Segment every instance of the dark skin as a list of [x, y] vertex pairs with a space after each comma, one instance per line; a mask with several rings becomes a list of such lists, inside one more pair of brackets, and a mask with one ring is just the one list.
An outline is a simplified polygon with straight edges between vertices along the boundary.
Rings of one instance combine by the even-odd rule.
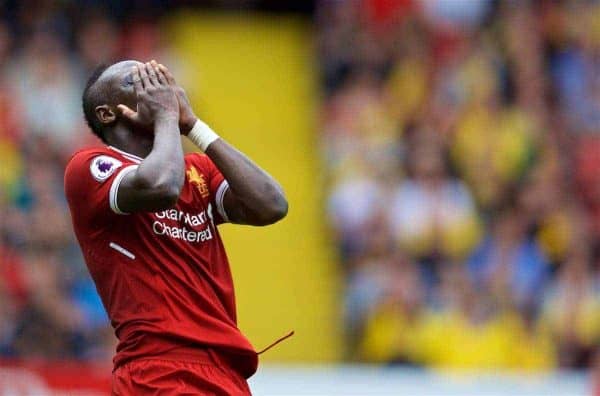
[[[105, 71], [97, 83], [104, 92], [109, 92], [107, 103], [96, 107], [96, 116], [104, 126], [104, 135], [108, 144], [144, 158], [137, 170], [128, 173], [123, 179], [119, 187], [117, 201], [120, 209], [126, 212], [160, 211], [174, 206], [178, 199], [185, 177], [185, 172], [180, 134], [187, 135], [197, 119], [182, 88], [176, 84], [175, 80], [167, 68], [153, 61], [148, 63], [126, 61], [115, 64]], [[209, 145], [206, 153], [229, 182], [229, 188], [223, 198], [224, 207], [230, 221], [234, 223], [261, 226], [277, 222], [287, 214], [288, 205], [281, 186], [268, 174], [242, 153], [220, 138]]]

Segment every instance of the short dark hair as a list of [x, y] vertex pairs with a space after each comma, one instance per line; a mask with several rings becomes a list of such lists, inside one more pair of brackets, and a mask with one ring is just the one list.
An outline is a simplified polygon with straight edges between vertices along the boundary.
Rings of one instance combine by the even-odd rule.
[[82, 96], [82, 106], [85, 119], [88, 125], [94, 134], [104, 142], [106, 142], [102, 125], [99, 121], [95, 113], [95, 108], [103, 103], [99, 103], [104, 99], [102, 94], [103, 93], [94, 86], [100, 77], [111, 65], [109, 64], [101, 64], [94, 69], [85, 86]]

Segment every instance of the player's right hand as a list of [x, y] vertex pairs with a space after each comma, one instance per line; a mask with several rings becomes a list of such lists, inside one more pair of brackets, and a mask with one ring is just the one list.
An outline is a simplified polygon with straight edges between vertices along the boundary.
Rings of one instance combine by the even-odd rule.
[[118, 105], [121, 114], [132, 123], [141, 126], [150, 126], [155, 124], [158, 120], [170, 119], [179, 120], [179, 104], [175, 91], [162, 70], [150, 63], [134, 66], [132, 70], [135, 94], [137, 98], [137, 107], [135, 111], [123, 104]]

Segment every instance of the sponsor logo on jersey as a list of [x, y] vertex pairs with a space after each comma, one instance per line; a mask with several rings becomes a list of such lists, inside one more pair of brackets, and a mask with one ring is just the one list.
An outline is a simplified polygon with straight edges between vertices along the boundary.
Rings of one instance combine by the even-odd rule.
[[194, 243], [205, 242], [213, 239], [214, 220], [212, 214], [212, 208], [209, 203], [207, 210], [193, 214], [175, 209], [170, 209], [159, 212], [153, 214], [156, 219], [152, 225], [153, 232], [158, 235]]
[[122, 164], [119, 160], [105, 155], [101, 155], [93, 159], [90, 165], [90, 170], [92, 175], [97, 181], [102, 182], [111, 176]]
[[187, 177], [190, 183], [195, 185], [199, 192], [203, 198], [207, 198], [209, 195], [209, 191], [203, 174], [199, 173], [195, 167], [191, 166], [186, 172]]

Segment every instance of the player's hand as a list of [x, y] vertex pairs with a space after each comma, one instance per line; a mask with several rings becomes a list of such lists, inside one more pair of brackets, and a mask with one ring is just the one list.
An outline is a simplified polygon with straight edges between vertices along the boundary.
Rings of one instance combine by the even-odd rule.
[[134, 88], [137, 99], [137, 106], [135, 111], [122, 104], [117, 106], [123, 116], [135, 125], [148, 127], [155, 124], [157, 120], [172, 119], [179, 120], [179, 106], [176, 94], [163, 71], [156, 65], [149, 63], [133, 67], [132, 73], [133, 73]]
[[158, 64], [154, 61], [150, 62], [160, 69], [166, 77], [168, 82], [173, 88], [177, 97], [179, 105], [179, 125], [181, 134], [186, 135], [189, 133], [198, 119], [194, 113], [184, 89], [176, 83], [175, 79], [167, 67], [162, 64]]

